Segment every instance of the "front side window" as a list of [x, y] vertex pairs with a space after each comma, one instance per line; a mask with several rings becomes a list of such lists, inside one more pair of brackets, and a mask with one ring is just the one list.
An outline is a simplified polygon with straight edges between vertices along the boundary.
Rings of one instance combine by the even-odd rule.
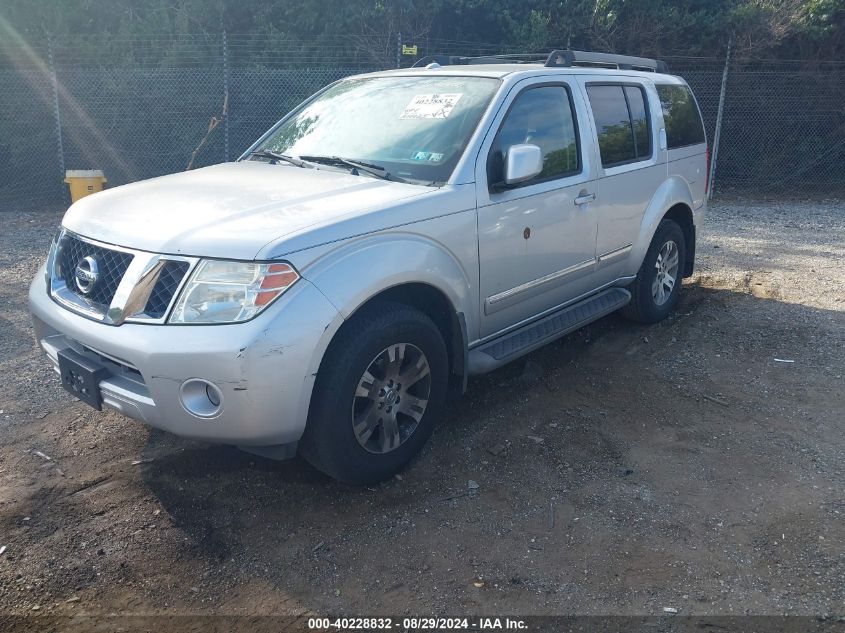
[[705, 143], [705, 135], [700, 115], [691, 91], [685, 86], [657, 85], [657, 91], [661, 104], [666, 132], [668, 149], [673, 149], [690, 145]]
[[542, 152], [543, 168], [540, 174], [525, 184], [577, 174], [581, 172], [576, 121], [568, 89], [563, 86], [542, 86], [525, 90], [515, 99], [502, 124], [492, 146], [488, 162], [488, 181], [492, 186], [504, 180], [504, 159], [511, 145], [530, 144], [539, 146]]
[[439, 184], [448, 180], [489, 102], [500, 86], [500, 80], [481, 77], [430, 77], [408, 76], [359, 78], [342, 81], [331, 87], [296, 112], [267, 138], [257, 150], [305, 159], [342, 157], [347, 160], [379, 166], [407, 181], [419, 184]]
[[589, 85], [587, 89], [590, 103], [596, 125], [600, 153], [603, 167], [609, 167], [620, 164], [646, 159], [651, 156], [651, 138], [647, 106], [642, 88], [635, 86], [607, 85]]

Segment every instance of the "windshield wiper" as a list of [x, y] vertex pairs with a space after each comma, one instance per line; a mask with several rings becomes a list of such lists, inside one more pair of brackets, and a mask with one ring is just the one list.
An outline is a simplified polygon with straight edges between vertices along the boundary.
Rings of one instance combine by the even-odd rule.
[[255, 156], [269, 159], [272, 161], [283, 161], [301, 168], [314, 168], [314, 166], [303, 160], [268, 150], [256, 150], [250, 154], [250, 158]]
[[379, 178], [390, 181], [402, 183], [408, 183], [408, 181], [398, 176], [393, 175], [380, 165], [352, 160], [337, 156], [303, 156], [302, 158], [307, 161], [332, 165], [343, 165], [352, 168], [354, 175], [358, 175], [356, 171], [363, 171]]

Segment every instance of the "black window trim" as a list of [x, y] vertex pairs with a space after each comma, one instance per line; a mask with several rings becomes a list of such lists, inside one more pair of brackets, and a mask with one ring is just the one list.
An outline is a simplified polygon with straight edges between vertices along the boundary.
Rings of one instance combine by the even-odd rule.
[[[631, 127], [631, 133], [635, 154], [635, 158], [630, 160], [616, 162], [606, 165], [602, 162], [600, 148], [598, 145], [598, 138], [599, 132], [596, 128], [596, 135], [597, 147], [599, 147], [599, 160], [601, 167], [605, 170], [617, 167], [651, 160], [654, 156], [653, 128], [650, 107], [648, 97], [648, 93], [644, 84], [634, 82], [616, 81], [597, 81], [595, 82], [586, 82], [586, 88], [594, 86], [618, 86], [623, 88], [622, 91], [625, 101]], [[641, 89], [647, 122], [647, 136], [649, 144], [649, 154], [640, 158], [637, 153], [636, 138], [634, 131], [634, 126], [627, 94], [624, 89], [626, 86]], [[590, 103], [590, 111], [593, 117], [594, 124], [595, 122], [595, 114]], [[589, 103], [589, 91], [587, 91], [587, 99]]]
[[[574, 102], [572, 88], [568, 83], [560, 81], [550, 81], [531, 84], [520, 89], [514, 97], [508, 107], [496, 130], [485, 161], [485, 171], [488, 176], [488, 193], [501, 193], [535, 185], [577, 176], [584, 172], [584, 167], [577, 110]], [[516, 102], [525, 92], [544, 87], [562, 87], [566, 92], [572, 115], [576, 142], [577, 162], [577, 171], [571, 172], [561, 175], [554, 175], [539, 179], [533, 179], [525, 182], [503, 186], [503, 183], [497, 183], [489, 182], [489, 163], [491, 156], [491, 152], [495, 146], [499, 134], [504, 124], [507, 120]]]
[[[689, 93], [697, 110], [702, 132], [703, 140], [696, 143], [691, 143], [669, 147], [668, 136], [668, 129], [666, 132], [667, 135], [666, 150], [670, 152], [675, 150], [698, 146], [703, 144], [708, 146], [707, 132], [702, 113], [694, 92], [688, 84], [656, 83], [655, 88], [658, 94], [658, 99], [661, 103], [661, 115], [662, 113], [662, 100], [659, 96], [659, 88], [664, 87], [686, 89]], [[666, 129], [665, 120], [664, 116], [664, 129]]]

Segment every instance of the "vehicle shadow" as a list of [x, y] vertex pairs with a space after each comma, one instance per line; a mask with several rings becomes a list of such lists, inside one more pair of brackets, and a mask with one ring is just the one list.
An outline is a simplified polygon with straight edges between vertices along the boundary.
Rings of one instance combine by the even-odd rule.
[[[817, 451], [841, 451], [843, 442], [828, 436], [839, 422], [831, 412], [845, 407], [840, 389], [845, 345], [845, 314], [767, 299], [736, 291], [689, 284], [675, 316], [653, 327], [633, 324], [614, 314], [491, 374], [471, 380], [467, 396], [449, 404], [447, 416], [423, 452], [401, 476], [374, 487], [356, 488], [334, 482], [299, 459], [276, 463], [226, 447], [201, 445], [151, 431], [145, 450], [142, 479], [162, 505], [172, 526], [182, 531], [191, 554], [211, 563], [231, 563], [266, 583], [321, 608], [364, 603], [366, 588], [382, 588], [367, 603], [371, 609], [390, 605], [398, 590], [411, 604], [424, 599], [410, 590], [431, 581], [447, 591], [454, 579], [463, 593], [471, 577], [494, 573], [513, 592], [522, 593], [520, 564], [529, 536], [543, 543], [545, 561], [532, 563], [531, 574], [552, 585], [599, 546], [611, 557], [634, 544], [696, 543], [691, 556], [704, 556], [715, 545], [688, 526], [709, 520], [707, 504], [719, 498], [723, 516], [743, 513], [732, 476], [737, 459], [753, 470], [747, 480], [774, 492], [782, 479], [797, 480], [793, 456], [799, 443]], [[586, 534], [573, 546], [578, 517], [605, 516], [618, 512], [598, 533]], [[798, 430], [791, 417], [794, 404], [815, 422]], [[610, 562], [590, 572], [613, 580], [614, 565]], [[782, 420], [769, 410], [780, 406]], [[695, 496], [700, 508], [684, 501]]]

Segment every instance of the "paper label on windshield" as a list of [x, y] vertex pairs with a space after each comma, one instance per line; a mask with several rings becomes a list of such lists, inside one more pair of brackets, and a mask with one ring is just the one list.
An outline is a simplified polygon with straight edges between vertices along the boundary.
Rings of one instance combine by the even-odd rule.
[[462, 93], [450, 93], [448, 94], [429, 94], [415, 95], [406, 107], [400, 117], [400, 119], [446, 119], [462, 96]]

